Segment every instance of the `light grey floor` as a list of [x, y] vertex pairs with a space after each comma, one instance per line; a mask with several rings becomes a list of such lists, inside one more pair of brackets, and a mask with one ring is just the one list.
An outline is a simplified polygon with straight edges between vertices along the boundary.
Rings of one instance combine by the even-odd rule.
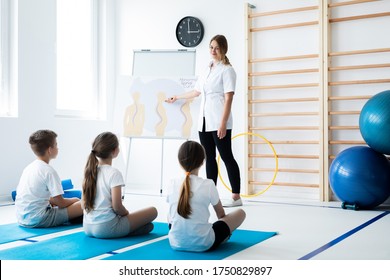
[[[246, 199], [242, 208], [247, 212], [247, 218], [240, 228], [261, 231], [277, 231], [278, 235], [245, 250], [233, 255], [227, 258], [233, 260], [297, 260], [302, 258], [316, 260], [390, 260], [390, 219], [389, 208], [381, 208], [370, 211], [341, 210], [339, 202], [322, 203], [309, 202], [263, 201], [259, 199]], [[159, 213], [157, 221], [166, 223], [167, 211], [167, 205], [164, 197], [156, 196], [127, 194], [124, 203], [129, 210], [134, 210], [152, 205], [158, 208]], [[0, 223], [3, 224], [16, 222], [14, 205], [0, 206]], [[0, 250], [11, 247], [20, 246], [24, 242], [15, 242], [8, 244], [0, 245]], [[51, 238], [65, 232], [41, 237], [41, 239]], [[217, 219], [213, 213], [211, 220]], [[226, 208], [226, 213], [232, 209]]]

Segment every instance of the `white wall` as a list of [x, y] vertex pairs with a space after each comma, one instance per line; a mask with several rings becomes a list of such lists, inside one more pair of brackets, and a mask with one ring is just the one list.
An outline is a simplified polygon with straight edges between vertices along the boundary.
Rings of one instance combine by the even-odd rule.
[[[190, 0], [141, 1], [117, 0], [117, 52], [118, 56], [117, 67], [117, 75], [131, 75], [132, 59], [132, 50], [137, 49], [170, 49], [183, 48], [177, 41], [175, 37], [175, 29], [178, 21], [183, 17], [189, 15], [196, 16], [203, 22], [205, 29], [205, 36], [202, 43], [196, 47], [197, 57], [196, 66], [196, 74], [200, 74], [209, 59], [208, 47], [210, 38], [216, 34], [223, 34], [227, 37], [229, 44], [228, 55], [237, 73], [237, 87], [233, 105], [234, 128], [233, 134], [247, 131], [245, 109], [247, 105], [244, 98], [246, 92], [245, 85], [246, 53], [244, 21], [244, 5], [249, 1], [227, 0], [215, 0], [211, 1], [203, 0], [194, 1]], [[319, 26], [311, 26], [302, 30], [292, 29], [286, 29], [275, 32], [263, 32], [260, 40], [256, 42], [257, 48], [254, 54], [263, 57], [273, 57], [302, 54], [317, 53], [320, 47]], [[146, 141], [141, 140], [131, 158], [129, 174], [129, 189], [151, 185], [150, 192], [156, 192], [156, 186], [160, 181], [160, 167], [161, 155], [160, 142]], [[360, 31], [376, 29], [379, 20], [367, 21], [362, 22], [356, 21], [342, 25], [351, 30], [346, 32], [335, 29], [332, 42], [332, 50], [345, 50], [377, 48], [388, 46], [389, 41], [387, 36], [378, 37], [375, 32], [368, 32], [369, 40], [365, 40], [364, 36], [359, 36]], [[255, 12], [262, 12], [318, 5], [319, 1], [315, 0], [254, 0], [249, 2], [257, 7]], [[314, 10], [302, 14], [296, 13], [271, 17], [264, 17], [259, 20], [261, 26], [278, 25], [295, 22], [317, 20], [320, 12]], [[164, 166], [163, 174], [165, 178], [163, 184], [178, 171], [176, 159], [177, 146], [173, 145], [172, 149], [167, 148], [163, 160], [168, 162]], [[265, 84], [281, 84], [319, 81], [319, 74], [309, 75], [309, 80], [301, 81], [302, 76], [294, 75], [263, 78]], [[336, 16], [354, 15], [365, 12], [363, 5], [352, 5], [334, 10]], [[236, 157], [242, 170], [243, 182], [245, 182], [244, 170], [245, 162], [243, 155], [243, 139], [238, 139], [233, 142]], [[372, 13], [387, 9], [389, 1], [380, 1], [370, 6]], [[294, 188], [300, 197], [306, 196], [319, 200], [319, 193], [311, 193]], [[303, 177], [308, 183], [319, 182], [318, 176], [297, 174], [296, 177]], [[298, 67], [292, 62], [284, 62], [292, 65], [283, 65], [276, 63], [269, 66], [284, 69]], [[304, 139], [309, 139], [313, 137], [310, 133], [299, 131], [300, 137]], [[312, 63], [301, 68], [318, 68], [319, 60]], [[310, 147], [302, 147], [306, 153], [319, 153], [317, 144], [317, 150], [313, 152]], [[307, 125], [319, 125], [319, 118], [314, 118]], [[291, 198], [292, 194], [279, 187], [285, 193], [281, 195], [287, 199]], [[265, 126], [279, 126], [274, 120], [270, 120]], [[282, 181], [290, 174], [278, 174]], [[388, 85], [372, 86], [374, 91]], [[306, 89], [297, 89], [291, 93], [309, 91]], [[282, 153], [288, 148], [279, 146], [278, 150]], [[269, 90], [270, 99], [275, 95], [275, 91]], [[270, 110], [278, 110], [276, 105]], [[313, 111], [319, 110], [316, 104]], [[364, 75], [359, 79], [364, 79]]]
[[[197, 17], [202, 21], [205, 29], [205, 35], [201, 44], [196, 47], [197, 56], [196, 63], [196, 76], [203, 72], [210, 58], [208, 46], [210, 38], [217, 34], [225, 35], [229, 44], [228, 56], [237, 73], [237, 85], [232, 110], [234, 122], [233, 129], [233, 135], [247, 131], [246, 99], [244, 95], [248, 92], [245, 88], [247, 63], [246, 58], [247, 47], [245, 43], [246, 33], [245, 26], [246, 22], [245, 11], [248, 1], [228, 0], [217, 0], [209, 1], [205, 0], [193, 1], [189, 0], [147, 1], [137, 1], [119, 0], [117, 7], [117, 24], [118, 38], [117, 50], [118, 58], [117, 70], [118, 75], [131, 75], [132, 59], [132, 49], [176, 49], [183, 48], [176, 39], [175, 34], [176, 26], [180, 19], [189, 15]], [[142, 144], [138, 145], [135, 153], [131, 156], [128, 183], [128, 190], [143, 188], [140, 192], [149, 192], [156, 193], [156, 185], [160, 184], [161, 176], [160, 172], [161, 150], [159, 141], [149, 141], [145, 150], [147, 157], [141, 148]], [[172, 149], [165, 149], [164, 157], [163, 188], [167, 183], [170, 177], [175, 176], [180, 172], [176, 158], [178, 142], [176, 146], [172, 143]], [[256, 6], [258, 11], [269, 11], [297, 7], [297, 0], [283, 1], [279, 0], [249, 1]], [[246, 159], [244, 155], [244, 147], [245, 137], [240, 137], [233, 141], [233, 147], [235, 156], [241, 169], [242, 189], [245, 189], [246, 175]], [[266, 56], [276, 56], [277, 51], [286, 47], [289, 40], [293, 35], [286, 33], [285, 41], [272, 46], [271, 42], [266, 42]], [[317, 4], [316, 0], [299, 1], [299, 6], [308, 6]], [[222, 197], [229, 196], [229, 192], [224, 188], [219, 179], [219, 189]], [[297, 43], [295, 47], [302, 47], [299, 41], [293, 40]], [[154, 161], [144, 161], [144, 158], [154, 158]], [[228, 182], [225, 172], [223, 172], [224, 181]], [[263, 50], [264, 43], [260, 42], [259, 47]], [[314, 38], [317, 43], [314, 47], [318, 47], [318, 38]], [[304, 48], [313, 48], [312, 44]], [[319, 195], [314, 195], [314, 199], [318, 199]]]
[[[0, 143], [2, 159], [0, 163], [0, 196], [4, 199], [10, 199], [11, 191], [15, 189], [23, 168], [35, 158], [29, 147], [28, 140], [30, 134], [39, 129], [53, 129], [58, 135], [59, 156], [50, 162], [58, 172], [62, 179], [71, 178], [77, 187], [81, 185], [83, 169], [93, 138], [102, 131], [111, 129], [111, 117], [104, 121], [55, 118], [56, 66], [55, 58], [56, 28], [56, 1], [48, 0], [19, 0], [18, 41], [18, 89], [18, 117], [12, 118], [0, 118], [0, 124], [1, 132]], [[112, 90], [108, 100], [111, 107], [113, 97]], [[113, 86], [113, 78], [109, 78], [109, 83], [108, 87]], [[110, 117], [113, 112], [109, 106]], [[114, 68], [110, 66], [112, 76]]]
[[[152, 0], [148, 1], [134, 0], [110, 0], [108, 19], [110, 31], [106, 41], [109, 65], [108, 74], [108, 119], [104, 121], [68, 119], [62, 119], [54, 117], [55, 103], [55, 0], [19, 0], [19, 55], [18, 60], [19, 114], [18, 118], [0, 118], [1, 137], [0, 142], [2, 160], [0, 164], [0, 197], [8, 196], [16, 186], [23, 168], [34, 158], [28, 144], [28, 137], [35, 130], [45, 128], [52, 129], [58, 133], [58, 141], [60, 152], [58, 158], [50, 163], [57, 169], [62, 178], [72, 178], [76, 185], [80, 186], [85, 160], [90, 149], [90, 143], [99, 132], [112, 129], [113, 106], [115, 97], [115, 76], [131, 75], [133, 49], [175, 49], [184, 48], [176, 41], [175, 30], [178, 21], [184, 16], [191, 15], [198, 17], [203, 23], [205, 28], [205, 36], [202, 42], [197, 48], [196, 74], [200, 73], [209, 60], [208, 44], [210, 38], [216, 34], [223, 34], [227, 37], [229, 44], [228, 56], [238, 75], [236, 93], [233, 105], [234, 128], [233, 134], [246, 131], [246, 116], [243, 111], [246, 106], [244, 98], [245, 88], [245, 70], [247, 66], [245, 59], [244, 4], [248, 1], [240, 0]], [[130, 183], [134, 185], [147, 184], [152, 185], [153, 192], [157, 190], [161, 175], [160, 170], [161, 157], [159, 144], [152, 141], [140, 140], [135, 145], [136, 150], [135, 161], [130, 164]], [[254, 0], [249, 3], [256, 5], [258, 11], [268, 11], [286, 9], [297, 6], [297, 0]], [[168, 143], [164, 157], [164, 182], [177, 172], [176, 154], [178, 143]], [[244, 165], [245, 160], [242, 155], [243, 139], [235, 141], [235, 149], [240, 166]], [[299, 0], [299, 6], [308, 6], [317, 4], [316, 0]], [[114, 162], [124, 173], [124, 161], [122, 156]], [[126, 145], [121, 154], [126, 157]], [[348, 44], [348, 40], [343, 40], [344, 43]]]
[[[113, 90], [108, 93], [108, 120], [103, 121], [68, 119], [60, 119], [55, 117], [55, 10], [55, 0], [19, 0], [19, 65], [19, 75], [18, 80], [19, 114], [18, 118], [0, 118], [2, 134], [0, 141], [1, 153], [4, 159], [0, 164], [1, 176], [0, 197], [8, 196], [16, 186], [23, 168], [35, 158], [28, 145], [28, 137], [34, 130], [47, 128], [58, 132], [59, 157], [51, 162], [62, 178], [72, 178], [76, 186], [81, 184], [83, 167], [93, 138], [101, 131], [111, 129], [112, 107], [114, 97]], [[229, 57], [237, 72], [242, 73], [246, 64], [243, 60], [245, 48], [243, 43], [244, 37], [243, 1], [228, 0], [208, 1], [173, 0], [165, 1], [141, 1], [119, 0], [112, 3], [118, 8], [110, 15], [116, 17], [116, 21], [110, 22], [116, 26], [117, 40], [113, 37], [107, 39], [109, 46], [117, 46], [113, 52], [110, 48], [107, 52], [118, 60], [110, 60], [113, 64], [117, 63], [117, 69], [111, 69], [111, 74], [124, 75], [131, 75], [133, 49], [151, 48], [156, 49], [175, 49], [183, 47], [176, 41], [175, 30], [177, 22], [186, 15], [194, 15], [201, 19], [205, 27], [205, 36], [203, 42], [197, 47], [197, 74], [204, 67], [209, 59], [208, 47], [209, 39], [217, 33], [224, 34], [229, 41]], [[240, 131], [246, 118], [237, 114], [244, 105], [243, 99], [238, 96], [243, 93], [243, 79], [239, 78], [237, 85], [237, 97], [234, 102], [235, 130]], [[145, 167], [149, 170], [141, 175], [147, 178], [155, 176], [158, 184], [160, 178], [159, 169]], [[153, 158], [154, 168], [160, 163], [158, 156], [159, 148], [151, 149], [149, 158]], [[123, 168], [123, 161], [120, 157], [116, 163], [118, 167]], [[148, 172], [152, 172], [154, 176], [149, 176]]]
[[[201, 0], [197, 1], [185, 0], [175, 0], [161, 1], [157, 0], [147, 1], [139, 1], [119, 0], [117, 7], [117, 25], [118, 39], [117, 50], [118, 58], [117, 71], [118, 75], [131, 75], [132, 65], [132, 51], [139, 49], [183, 49], [176, 39], [175, 32], [176, 26], [180, 19], [189, 15], [197, 17], [202, 21], [205, 31], [205, 35], [202, 42], [196, 48], [196, 67], [195, 74], [200, 75], [210, 60], [209, 49], [209, 41], [215, 34], [222, 34], [226, 36], [229, 44], [228, 56], [237, 73], [237, 86], [233, 104], [233, 115], [234, 123], [233, 134], [246, 131], [245, 127], [246, 117], [244, 113], [246, 105], [244, 101], [244, 71], [247, 66], [244, 58], [246, 49], [244, 42], [245, 38], [244, 29], [244, 1], [230, 0], [215, 0], [211, 1]], [[128, 184], [130, 185], [127, 190], [131, 191], [135, 188], [145, 188], [140, 192], [149, 192], [158, 193], [160, 181], [161, 144], [159, 140], [150, 140], [146, 141], [138, 140], [137, 146], [131, 156]], [[172, 176], [177, 176], [180, 171], [177, 161], [177, 149], [182, 141], [165, 140], [163, 182], [164, 187]], [[241, 140], [237, 140], [236, 156], [240, 165], [244, 164], [242, 145], [237, 145]], [[142, 146], [148, 148], [142, 151]], [[151, 158], [155, 160], [145, 160]]]

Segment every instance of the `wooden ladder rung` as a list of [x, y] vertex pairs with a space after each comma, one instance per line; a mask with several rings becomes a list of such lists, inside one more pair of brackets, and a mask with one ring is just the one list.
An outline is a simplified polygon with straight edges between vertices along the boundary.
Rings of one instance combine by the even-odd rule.
[[250, 32], [258, 32], [272, 30], [282, 29], [299, 27], [315, 25], [318, 25], [319, 21], [311, 21], [307, 22], [303, 22], [288, 24], [271, 26], [255, 28], [250, 28]]
[[329, 143], [331, 145], [363, 145], [367, 143], [365, 141], [351, 140], [330, 140]]
[[329, 67], [328, 70], [331, 71], [335, 71], [352, 70], [368, 69], [377, 68], [381, 68], [390, 67], [390, 63], [386, 63], [384, 64], [378, 64], [360, 65], [340, 66], [336, 67]]
[[328, 4], [328, 7], [333, 8], [333, 7], [337, 7], [349, 5], [360, 4], [360, 3], [373, 2], [378, 1], [376, 0], [351, 0], [353, 1], [348, 1], [337, 3], [332, 3]]
[[329, 126], [329, 130], [359, 130], [359, 126]]
[[[294, 169], [280, 168], [279, 167], [278, 172], [291, 173], [315, 173], [315, 174], [319, 173], [319, 170], [307, 169]], [[273, 168], [251, 168], [248, 170], [255, 172], [273, 172], [276, 170]]]
[[355, 115], [360, 114], [360, 111], [331, 111], [327, 114], [332, 115]]
[[253, 131], [256, 130], [269, 130], [267, 131], [274, 130], [319, 130], [319, 127], [317, 126], [283, 126], [281, 127], [250, 127], [249, 129]]
[[374, 79], [370, 80], [361, 80], [347, 81], [329, 82], [329, 86], [347, 85], [365, 84], [383, 83], [390, 83], [390, 79]]
[[348, 21], [364, 19], [381, 17], [388, 16], [390, 16], [390, 12], [382, 12], [384, 13], [379, 13], [369, 14], [354, 16], [337, 18], [333, 18], [329, 19], [329, 22], [332, 23]]
[[315, 115], [317, 116], [320, 114], [317, 112], [271, 112], [269, 113], [253, 113], [249, 114], [249, 117], [269, 117], [282, 116], [280, 117], [287, 116], [311, 116]]
[[[319, 159], [319, 156], [317, 155], [293, 155], [281, 154], [277, 154], [277, 158], [292, 159]], [[249, 157], [254, 158], [274, 158], [274, 155], [272, 154], [249, 154]]]
[[257, 13], [250, 14], [248, 17], [250, 18], [254, 18], [259, 17], [276, 15], [281, 14], [299, 12], [313, 10], [319, 9], [318, 8], [318, 6], [309, 6], [305, 7], [302, 7], [298, 8], [288, 9], [273, 11]]
[[[302, 183], [284, 182], [275, 182], [274, 181], [273, 186], [283, 186], [300, 187], [315, 188], [319, 188], [319, 184], [312, 184]], [[269, 182], [253, 181], [249, 181], [249, 184], [256, 185], [265, 186], [269, 185]]]
[[[300, 144], [304, 145], [315, 144], [319, 144], [319, 141], [308, 141], [310, 140], [304, 141], [296, 141], [290, 140], [278, 141], [272, 140], [274, 141], [270, 141], [273, 145], [284, 144], [282, 145], [295, 144]], [[258, 141], [254, 140], [256, 141], [249, 141], [249, 144], [268, 144], [267, 142], [263, 141]]]
[[373, 96], [369, 95], [364, 95], [366, 96], [329, 96], [328, 100], [329, 99], [331, 101], [337, 101], [354, 100], [366, 100], [371, 98]]
[[247, 62], [250, 63], [256, 63], [269, 62], [278, 61], [293, 60], [306, 59], [319, 58], [319, 55], [317, 54], [305, 54], [307, 55], [302, 55], [288, 56], [280, 57], [262, 58], [257, 58], [251, 59]]
[[319, 72], [319, 69], [317, 68], [312, 68], [310, 69], [303, 69], [291, 70], [277, 71], [259, 72], [251, 72], [247, 74], [250, 76], [263, 76], [280, 75], [295, 74], [314, 73]]
[[251, 90], [256, 90], [273, 89], [281, 89], [294, 88], [313, 87], [317, 87], [320, 85], [317, 83], [306, 83], [304, 84], [296, 84], [278, 85], [260, 86], [249, 86], [248, 89]]
[[251, 104], [262, 103], [275, 103], [294, 102], [315, 102], [319, 101], [319, 98], [289, 98], [287, 99], [257, 99], [249, 100], [250, 105]]
[[359, 50], [349, 51], [335, 52], [331, 52], [327, 55], [330, 56], [338, 56], [353, 55], [357, 55], [374, 53], [389, 52], [390, 52], [390, 48], [378, 48], [380, 49], [375, 49]]

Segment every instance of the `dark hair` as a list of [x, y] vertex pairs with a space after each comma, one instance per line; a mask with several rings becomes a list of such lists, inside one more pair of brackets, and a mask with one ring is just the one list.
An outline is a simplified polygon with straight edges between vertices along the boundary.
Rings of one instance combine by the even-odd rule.
[[98, 135], [95, 139], [92, 144], [92, 149], [89, 155], [84, 171], [84, 177], [82, 187], [84, 207], [87, 212], [93, 210], [94, 202], [96, 194], [97, 171], [99, 162], [97, 158], [106, 159], [110, 157], [115, 149], [119, 147], [119, 143], [118, 139], [116, 135], [110, 132], [105, 132]]
[[191, 215], [192, 211], [190, 204], [191, 191], [190, 184], [190, 172], [200, 167], [203, 163], [205, 159], [205, 152], [203, 146], [197, 142], [193, 141], [185, 141], [179, 149], [178, 156], [179, 163], [186, 172], [186, 177], [182, 185], [179, 198], [177, 211], [180, 216], [187, 219]]
[[57, 134], [54, 132], [50, 130], [39, 130], [30, 135], [29, 139], [29, 143], [31, 146], [31, 148], [35, 155], [39, 156], [43, 156], [50, 147], [54, 147]]
[[231, 65], [229, 60], [226, 54], [228, 50], [228, 43], [226, 37], [223, 35], [215, 35], [215, 36], [211, 38], [210, 43], [213, 41], [216, 41], [218, 45], [222, 56], [222, 60], [223, 64], [227, 65]]

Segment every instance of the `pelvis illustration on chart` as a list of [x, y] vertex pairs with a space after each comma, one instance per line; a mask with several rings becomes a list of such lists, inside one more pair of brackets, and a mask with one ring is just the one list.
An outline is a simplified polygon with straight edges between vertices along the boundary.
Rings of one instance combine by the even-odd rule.
[[118, 111], [123, 113], [123, 136], [128, 137], [184, 138], [186, 139], [190, 138], [196, 134], [196, 126], [199, 107], [199, 101], [195, 99], [184, 100], [180, 99], [173, 103], [168, 103], [164, 101], [171, 96], [175, 95], [179, 95], [192, 90], [195, 87], [196, 77], [167, 78], [155, 78], [133, 77], [131, 83], [127, 87], [122, 89], [125, 93], [120, 94], [121, 102], [117, 106], [123, 107]]

